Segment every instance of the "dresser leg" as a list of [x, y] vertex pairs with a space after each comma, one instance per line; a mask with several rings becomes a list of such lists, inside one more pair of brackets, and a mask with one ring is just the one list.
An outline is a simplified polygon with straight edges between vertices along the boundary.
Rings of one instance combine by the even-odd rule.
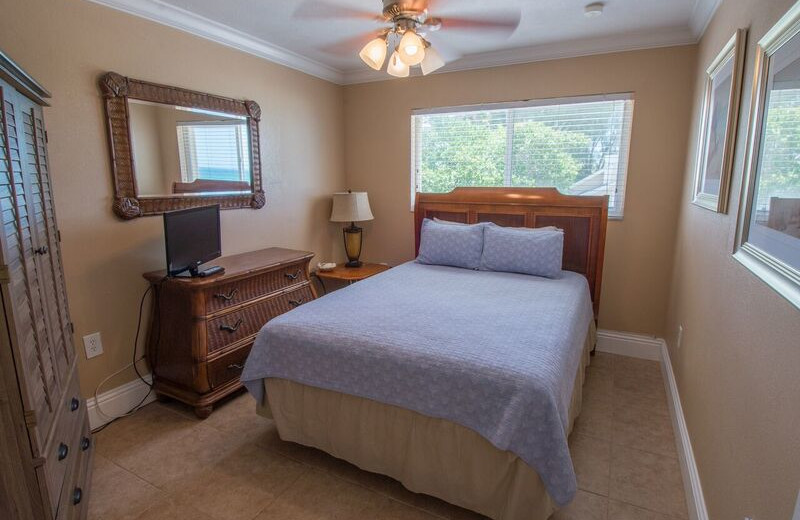
[[194, 406], [194, 412], [197, 417], [201, 419], [205, 419], [211, 415], [213, 409], [213, 405], [208, 405], [204, 406]]

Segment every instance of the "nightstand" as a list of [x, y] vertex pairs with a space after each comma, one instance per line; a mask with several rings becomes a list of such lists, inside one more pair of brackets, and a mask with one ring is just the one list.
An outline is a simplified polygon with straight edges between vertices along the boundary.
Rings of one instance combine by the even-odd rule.
[[332, 280], [337, 282], [350, 284], [362, 280], [390, 269], [390, 266], [383, 264], [369, 263], [365, 263], [359, 267], [352, 268], [343, 266], [344, 264], [337, 265], [333, 270], [327, 271], [316, 270], [313, 274], [317, 277], [322, 287], [324, 293], [328, 293], [324, 282], [327, 280]]

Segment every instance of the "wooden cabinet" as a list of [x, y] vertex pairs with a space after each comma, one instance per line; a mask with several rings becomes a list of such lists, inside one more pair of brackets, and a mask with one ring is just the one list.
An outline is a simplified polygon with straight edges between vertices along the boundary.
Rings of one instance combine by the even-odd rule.
[[0, 295], [4, 312], [0, 321], [0, 478], [0, 518], [81, 518], [85, 515], [91, 459], [93, 449], [84, 399], [80, 396], [75, 354], [60, 251], [60, 236], [56, 222], [46, 148], [47, 140], [42, 109], [49, 94], [12, 62], [0, 53], [0, 255]]
[[154, 389], [159, 396], [173, 398], [193, 406], [196, 414], [203, 419], [210, 414], [215, 402], [242, 387], [239, 379], [247, 357], [258, 331], [271, 319], [315, 298], [315, 293], [309, 279], [309, 263], [314, 253], [278, 248], [261, 250], [217, 259], [213, 263], [225, 268], [224, 274], [203, 278], [166, 277], [165, 271], [146, 273], [145, 278], [153, 285], [155, 297], [148, 336], [148, 358], [154, 377]]

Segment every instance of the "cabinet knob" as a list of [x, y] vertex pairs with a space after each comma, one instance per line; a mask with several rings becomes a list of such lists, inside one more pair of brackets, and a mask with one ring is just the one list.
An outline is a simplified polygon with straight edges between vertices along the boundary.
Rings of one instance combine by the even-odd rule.
[[291, 299], [287, 302], [291, 305], [295, 307], [296, 307], [302, 304], [304, 300], [302, 297], [295, 300]]
[[233, 369], [242, 370], [244, 367], [244, 365], [236, 363], [232, 363], [227, 366], [227, 369]]
[[81, 502], [82, 498], [82, 490], [80, 487], [76, 487], [73, 492], [72, 497], [72, 501], [73, 505], [77, 505]]
[[88, 437], [82, 437], [80, 445], [82, 451], [84, 451], [88, 450], [91, 445], [91, 439]]
[[244, 321], [240, 318], [233, 326], [227, 325], [226, 324], [220, 325], [220, 330], [223, 330], [232, 333], [236, 332], [243, 322]]
[[301, 270], [297, 270], [294, 274], [289, 273], [285, 273], [285, 275], [288, 279], [292, 280], [296, 280], [299, 276], [301, 274]]
[[80, 404], [80, 402], [78, 398], [74, 397], [71, 399], [70, 406], [70, 411], [75, 411], [79, 408]]
[[58, 455], [57, 457], [59, 461], [61, 461], [65, 459], [68, 455], [69, 451], [69, 447], [65, 444], [61, 442], [58, 448]]

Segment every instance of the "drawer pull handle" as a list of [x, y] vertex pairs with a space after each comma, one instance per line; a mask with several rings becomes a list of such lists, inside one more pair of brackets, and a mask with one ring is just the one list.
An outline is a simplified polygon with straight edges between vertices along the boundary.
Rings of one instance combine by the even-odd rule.
[[69, 452], [69, 448], [66, 444], [62, 443], [61, 442], [58, 448], [58, 461], [62, 461], [63, 460], [67, 457]]
[[296, 280], [299, 276], [301, 274], [301, 270], [297, 270], [294, 274], [289, 273], [285, 273], [285, 275], [288, 279], [292, 280]]
[[70, 403], [70, 411], [74, 412], [78, 409], [80, 405], [80, 401], [75, 397], [73, 397]]
[[82, 437], [80, 446], [82, 451], [84, 451], [88, 450], [91, 445], [91, 439], [87, 437]]
[[244, 367], [244, 365], [236, 363], [232, 363], [227, 366], [227, 369], [231, 370], [232, 369], [242, 370]]
[[220, 293], [214, 294], [214, 297], [217, 298], [222, 299], [226, 301], [231, 301], [237, 293], [238, 292], [238, 288], [233, 288], [227, 295], [225, 294]]
[[72, 501], [73, 505], [77, 505], [81, 502], [82, 498], [82, 490], [80, 487], [76, 487], [73, 492], [72, 497]]
[[48, 250], [47, 246], [42, 246], [34, 250], [35, 253], [39, 255], [43, 255], [47, 254]]
[[297, 307], [303, 303], [304, 299], [304, 298], [301, 297], [296, 300], [293, 300], [291, 299], [287, 302], [291, 305], [295, 307]]
[[232, 333], [236, 332], [238, 328], [242, 325], [243, 321], [240, 317], [237, 321], [233, 326], [227, 325], [220, 325], [220, 330], [223, 330]]

